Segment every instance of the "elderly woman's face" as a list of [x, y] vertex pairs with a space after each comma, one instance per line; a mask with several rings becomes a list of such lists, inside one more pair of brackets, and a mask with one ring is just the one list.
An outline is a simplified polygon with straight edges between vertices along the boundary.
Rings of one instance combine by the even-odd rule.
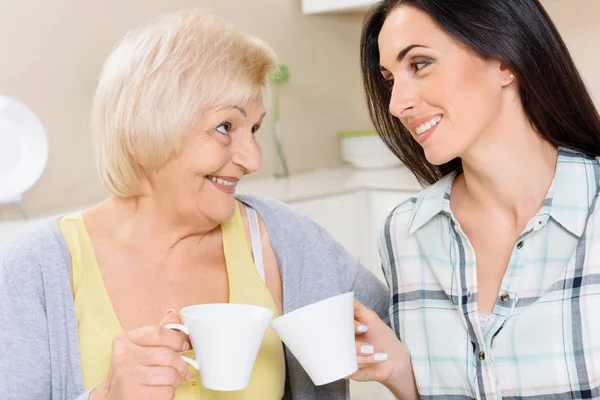
[[180, 156], [170, 161], [160, 170], [154, 173], [150, 179], [154, 195], [166, 200], [170, 207], [174, 207], [177, 214], [192, 218], [200, 217], [219, 223], [230, 219], [233, 215], [235, 204], [234, 196], [237, 182], [244, 176], [260, 169], [262, 164], [261, 150], [255, 139], [255, 134], [261, 125], [266, 112], [262, 101], [243, 104], [233, 104], [212, 109], [204, 113], [201, 122], [183, 137]]

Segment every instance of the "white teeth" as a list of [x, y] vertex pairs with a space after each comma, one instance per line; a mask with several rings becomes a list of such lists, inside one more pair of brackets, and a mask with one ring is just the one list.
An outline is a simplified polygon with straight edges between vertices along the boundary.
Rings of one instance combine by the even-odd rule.
[[234, 182], [230, 182], [226, 180], [221, 179], [213, 176], [207, 176], [209, 179], [219, 184], [226, 186], [234, 186], [237, 184]]
[[415, 132], [419, 135], [420, 135], [426, 132], [437, 125], [441, 120], [442, 118], [441, 116], [437, 116], [432, 119], [431, 120], [420, 125], [415, 129]]

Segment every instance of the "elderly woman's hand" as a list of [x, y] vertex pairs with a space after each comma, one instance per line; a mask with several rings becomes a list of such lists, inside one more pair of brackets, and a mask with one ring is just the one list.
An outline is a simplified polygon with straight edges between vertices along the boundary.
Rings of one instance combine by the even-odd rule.
[[112, 353], [109, 373], [102, 385], [91, 393], [90, 400], [126, 400], [145, 399], [170, 400], [174, 398], [175, 392], [181, 382], [190, 378], [187, 365], [177, 353], [181, 351], [186, 351], [189, 347], [181, 333], [163, 327], [170, 323], [181, 323], [180, 318], [173, 312], [168, 312], [159, 325], [143, 327], [120, 334], [113, 340]]
[[382, 321], [376, 313], [355, 300], [355, 322], [357, 358], [359, 369], [348, 378], [358, 381], [377, 381], [389, 388], [398, 398], [405, 399], [418, 398], [411, 364], [410, 355], [406, 346], [400, 342], [391, 328]]

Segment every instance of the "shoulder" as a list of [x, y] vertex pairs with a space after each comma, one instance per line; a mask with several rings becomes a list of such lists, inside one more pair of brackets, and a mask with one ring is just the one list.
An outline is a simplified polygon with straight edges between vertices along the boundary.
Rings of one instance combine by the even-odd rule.
[[14, 279], [30, 279], [32, 276], [41, 275], [40, 265], [44, 262], [56, 264], [68, 260], [68, 250], [57, 225], [58, 217], [53, 217], [45, 219], [32, 222], [12, 234], [0, 243], [0, 273], [5, 280], [11, 277]]
[[314, 221], [295, 210], [288, 205], [278, 200], [260, 196], [241, 195], [237, 197], [239, 201], [255, 209], [262, 219], [270, 236], [283, 234], [288, 235], [295, 233], [304, 233], [298, 230], [306, 229], [313, 231], [321, 229]]
[[392, 264], [395, 264], [396, 256], [398, 249], [398, 244], [402, 243], [403, 248], [409, 244], [409, 233], [412, 220], [420, 197], [422, 193], [418, 195], [407, 199], [394, 208], [389, 214], [385, 220], [381, 222], [377, 246], [381, 259], [383, 272], [389, 287], [391, 288], [391, 276], [389, 270]]
[[424, 191], [417, 195], [409, 198], [404, 201], [395, 207], [388, 215], [385, 220], [385, 225], [387, 225], [393, 221], [410, 221], [412, 216], [416, 210], [419, 199], [423, 195]]
[[263, 218], [283, 217], [297, 217], [300, 215], [288, 205], [276, 199], [261, 196], [249, 195], [237, 195], [237, 199], [243, 203], [257, 210]]
[[419, 203], [420, 203], [427, 192], [427, 188], [415, 196], [409, 198], [404, 201], [395, 207], [381, 223], [380, 228], [381, 239], [388, 235], [393, 231], [397, 234], [408, 235], [409, 230]]

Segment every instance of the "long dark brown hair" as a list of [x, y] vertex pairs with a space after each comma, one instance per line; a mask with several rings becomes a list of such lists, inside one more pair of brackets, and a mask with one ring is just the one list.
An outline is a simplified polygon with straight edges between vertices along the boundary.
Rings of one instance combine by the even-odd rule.
[[396, 156], [411, 170], [422, 184], [432, 184], [447, 174], [462, 167], [458, 158], [439, 166], [433, 165], [426, 160], [423, 150], [400, 121], [389, 113], [391, 94], [381, 75], [378, 36], [387, 17], [398, 5], [409, 5], [427, 13], [451, 36], [463, 43], [484, 58], [497, 60], [511, 70], [519, 80], [521, 101], [525, 112], [535, 130], [551, 143], [594, 156], [600, 156], [600, 117], [566, 46], [550, 18], [538, 0], [383, 0], [372, 9], [365, 19], [361, 40], [361, 67], [366, 100], [370, 115], [375, 127], [382, 139]]

